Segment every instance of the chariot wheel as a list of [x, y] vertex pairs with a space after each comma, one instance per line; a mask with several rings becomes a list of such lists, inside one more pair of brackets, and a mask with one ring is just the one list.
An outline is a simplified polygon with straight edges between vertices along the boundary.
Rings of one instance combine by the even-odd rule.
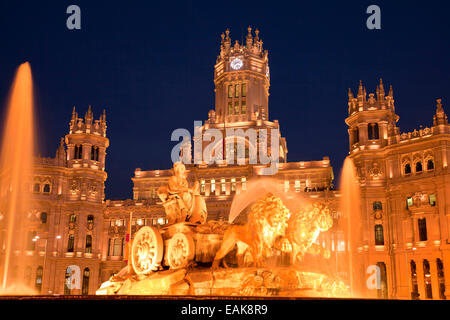
[[163, 255], [164, 245], [162, 237], [159, 231], [155, 228], [147, 226], [144, 226], [135, 234], [132, 245], [131, 256], [132, 265], [135, 273], [139, 275], [148, 273], [157, 270], [161, 263]]
[[186, 267], [193, 260], [195, 253], [195, 246], [194, 241], [191, 235], [183, 233], [176, 233], [170, 240], [168, 245], [167, 252], [167, 261], [171, 269], [177, 269]]

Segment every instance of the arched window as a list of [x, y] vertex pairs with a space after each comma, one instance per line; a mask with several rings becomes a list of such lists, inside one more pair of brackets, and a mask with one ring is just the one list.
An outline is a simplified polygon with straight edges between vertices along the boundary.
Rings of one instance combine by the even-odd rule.
[[428, 159], [430, 160], [427, 160], [427, 170], [434, 170], [434, 161], [432, 159]]
[[92, 237], [91, 235], [87, 235], [86, 238], [85, 249], [85, 253], [92, 253]]
[[426, 218], [419, 218], [418, 221], [419, 239], [419, 241], [427, 241], [427, 229]]
[[428, 261], [429, 260], [424, 259], [423, 262], [424, 281], [425, 291], [425, 295], [427, 299], [432, 299], [432, 287], [431, 280], [430, 265]]
[[436, 262], [437, 266], [437, 271], [439, 286], [439, 291], [440, 299], [444, 300], [446, 299], [445, 292], [445, 285], [444, 268], [443, 263], [441, 259], [437, 258]]
[[375, 245], [384, 245], [384, 237], [383, 226], [380, 224], [376, 224], [375, 227]]
[[419, 293], [418, 288], [416, 264], [413, 259], [410, 262], [411, 274], [412, 288], [411, 297], [414, 301], [415, 300], [419, 298]]
[[88, 225], [89, 223], [93, 223], [94, 221], [94, 216], [92, 215], [88, 215], [87, 220]]
[[89, 268], [85, 268], [83, 272], [82, 289], [82, 295], [88, 295], [89, 293], [89, 286], [90, 272]]
[[74, 235], [72, 234], [70, 234], [68, 238], [68, 243], [67, 252], [74, 252]]
[[380, 287], [377, 291], [378, 297], [381, 298], [387, 299], [388, 297], [387, 279], [386, 264], [383, 262], [377, 262], [377, 266], [379, 267], [380, 273]]
[[50, 184], [46, 183], [47, 184], [44, 184], [43, 192], [46, 193], [50, 193]]
[[43, 269], [42, 266], [39, 266], [36, 271], [35, 286], [36, 290], [40, 293], [41, 292], [42, 284]]
[[375, 140], [379, 139], [379, 128], [377, 123], [369, 123], [368, 126], [368, 139], [371, 140]]
[[40, 219], [42, 224], [48, 223], [47, 222], [47, 213], [45, 212], [41, 212], [40, 215]]
[[32, 270], [31, 266], [27, 266], [24, 273], [24, 281], [26, 286], [30, 285], [31, 278], [32, 274]]
[[40, 192], [40, 185], [39, 183], [35, 183], [33, 186], [33, 192], [38, 193]]
[[408, 163], [407, 162], [404, 166], [404, 174], [406, 175], [411, 174], [411, 165]]
[[379, 210], [380, 212], [382, 209], [382, 203], [380, 201], [376, 201], [374, 202], [373, 203], [373, 210], [375, 211]]
[[71, 290], [69, 286], [67, 285], [68, 279], [69, 278], [70, 278], [72, 274], [72, 271], [69, 266], [66, 270], [65, 274], [64, 285], [64, 295], [69, 295], [71, 294]]
[[76, 216], [77, 215], [74, 214], [70, 215], [69, 221], [73, 223], [77, 222], [76, 221]]
[[416, 170], [414, 171], [418, 172], [422, 172], [423, 168], [422, 169], [422, 164], [419, 160], [417, 163], [416, 161]]

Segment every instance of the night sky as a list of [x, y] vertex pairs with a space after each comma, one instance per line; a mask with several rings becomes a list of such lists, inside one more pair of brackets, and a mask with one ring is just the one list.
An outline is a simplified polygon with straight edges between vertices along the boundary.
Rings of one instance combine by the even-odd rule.
[[[321, 160], [323, 156], [329, 156], [337, 176], [348, 151], [348, 139], [344, 120], [347, 115], [348, 87], [356, 92], [359, 80], [363, 80], [367, 93], [374, 92], [381, 76], [387, 90], [392, 83], [401, 132], [410, 131], [422, 124], [430, 127], [435, 109], [435, 99], [441, 97], [446, 111], [450, 115], [450, 26], [448, 1], [294, 1], [290, 2], [226, 1], [155, 2], [151, 1], [31, 1], [1, 0], [0, 6], [0, 98], [2, 119], [15, 68], [25, 60], [31, 63], [35, 84], [39, 151], [44, 156], [54, 156], [60, 138], [67, 133], [73, 105], [82, 117], [91, 104], [96, 120], [105, 108], [110, 146], [107, 152], [107, 169], [106, 198], [111, 199], [132, 198], [132, 177], [137, 166], [145, 170], [171, 168], [170, 152], [175, 143], [170, 141], [171, 132], [178, 127], [193, 130], [193, 120], [207, 120], [208, 111], [214, 107], [213, 67], [219, 52], [220, 34], [229, 28], [233, 42], [245, 37], [249, 25], [260, 30], [260, 36], [269, 52], [271, 83], [269, 102], [271, 119], [280, 121], [282, 135], [288, 139], [288, 161]], [[66, 25], [66, 8], [73, 3], [81, 7], [81, 30], [67, 30]], [[366, 26], [366, 9], [372, 3], [381, 7], [381, 30], [369, 30]]]

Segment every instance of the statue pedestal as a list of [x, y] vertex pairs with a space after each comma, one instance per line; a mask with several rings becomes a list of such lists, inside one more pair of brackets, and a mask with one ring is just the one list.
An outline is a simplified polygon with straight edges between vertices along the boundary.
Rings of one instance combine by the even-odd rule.
[[238, 268], [218, 269], [213, 272], [211, 269], [201, 268], [190, 270], [185, 269], [161, 271], [153, 273], [147, 276], [134, 276], [122, 281], [108, 281], [98, 290], [96, 294], [121, 295], [173, 295], [220, 296], [267, 296], [290, 297], [349, 297], [349, 290], [341, 280], [318, 273], [303, 271], [295, 267], [275, 267], [273, 268]]

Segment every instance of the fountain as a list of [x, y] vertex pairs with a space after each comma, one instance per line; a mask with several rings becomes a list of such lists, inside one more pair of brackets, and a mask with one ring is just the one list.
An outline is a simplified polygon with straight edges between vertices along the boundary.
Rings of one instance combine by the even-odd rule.
[[169, 184], [158, 191], [170, 223], [163, 227], [143, 226], [134, 234], [129, 251], [129, 265], [100, 286], [96, 294], [117, 295], [186, 295], [209, 296], [267, 296], [290, 297], [349, 297], [348, 286], [329, 268], [330, 252], [317, 241], [319, 236], [332, 228], [334, 221], [326, 204], [308, 199], [301, 193], [285, 192], [278, 180], [263, 178], [248, 182], [247, 189], [234, 197], [228, 221], [206, 221], [207, 213], [198, 191], [198, 183], [190, 189], [184, 176], [184, 165], [177, 162], [174, 166], [174, 176], [169, 179]]
[[350, 285], [353, 297], [362, 297], [362, 286], [364, 285], [361, 281], [364, 277], [365, 270], [360, 270], [364, 265], [362, 259], [358, 253], [361, 249], [359, 248], [362, 241], [362, 234], [361, 229], [362, 223], [360, 201], [360, 194], [357, 171], [352, 159], [347, 157], [344, 162], [341, 177], [340, 185], [341, 193], [340, 210], [342, 214], [342, 227], [346, 240], [348, 259], [344, 262], [348, 265], [344, 266], [349, 272]]
[[2, 218], [0, 222], [0, 242], [2, 246], [0, 253], [0, 274], [1, 278], [0, 294], [34, 294], [33, 290], [27, 287], [20, 275], [24, 270], [23, 266], [24, 252], [27, 248], [26, 238], [25, 221], [30, 208], [31, 190], [28, 182], [33, 170], [34, 137], [33, 108], [33, 90], [32, 77], [30, 65], [26, 62], [20, 65], [17, 71], [10, 94], [0, 154], [0, 214]]

